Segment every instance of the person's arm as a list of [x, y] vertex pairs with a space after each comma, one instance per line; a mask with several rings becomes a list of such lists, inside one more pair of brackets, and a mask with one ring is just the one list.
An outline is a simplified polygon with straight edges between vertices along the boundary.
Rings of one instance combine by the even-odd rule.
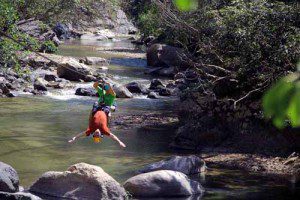
[[115, 141], [119, 143], [118, 144], [122, 147], [125, 148], [126, 146], [123, 142], [119, 140], [119, 138], [112, 133], [109, 133], [111, 134], [107, 137], [109, 137]]
[[81, 137], [86, 136], [86, 133], [84, 132], [82, 132], [78, 134], [68, 141], [70, 143], [76, 142], [74, 141]]

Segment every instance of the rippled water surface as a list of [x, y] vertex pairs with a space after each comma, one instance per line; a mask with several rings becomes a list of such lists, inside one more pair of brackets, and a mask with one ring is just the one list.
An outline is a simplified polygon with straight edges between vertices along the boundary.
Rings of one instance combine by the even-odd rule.
[[[49, 94], [43, 97], [26, 96], [12, 99], [0, 99], [0, 160], [14, 166], [20, 175], [21, 185], [28, 186], [44, 172], [52, 170], [65, 170], [73, 163], [84, 162], [100, 166], [121, 183], [133, 175], [134, 171], [146, 164], [157, 161], [177, 153], [168, 149], [168, 145], [171, 140], [175, 130], [169, 126], [141, 128], [122, 129], [117, 130], [112, 126], [112, 131], [129, 146], [125, 149], [120, 149], [111, 139], [104, 139], [100, 144], [94, 144], [91, 138], [85, 138], [72, 145], [68, 144], [67, 140], [77, 133], [86, 129], [88, 116], [92, 103], [97, 99], [88, 97], [78, 97], [74, 95], [75, 90], [68, 90]], [[206, 176], [197, 176], [192, 178], [201, 182], [207, 191], [201, 199], [296, 199], [300, 191], [288, 185], [279, 184], [255, 174], [248, 174], [238, 170], [219, 169], [212, 166], [208, 171]], [[80, 57], [85, 56], [101, 56], [112, 60], [107, 73], [115, 75], [119, 82], [124, 83], [134, 80], [138, 80], [149, 84], [150, 77], [144, 74], [145, 60], [137, 58], [133, 59], [99, 52], [97, 47], [122, 48], [134, 48], [128, 41], [114, 42], [84, 41], [73, 41], [61, 46], [60, 54]], [[114, 115], [138, 114], [159, 113], [168, 111], [178, 104], [175, 99], [151, 100], [143, 98], [117, 100], [118, 110]], [[198, 199], [201, 197], [193, 197], [189, 199]]]

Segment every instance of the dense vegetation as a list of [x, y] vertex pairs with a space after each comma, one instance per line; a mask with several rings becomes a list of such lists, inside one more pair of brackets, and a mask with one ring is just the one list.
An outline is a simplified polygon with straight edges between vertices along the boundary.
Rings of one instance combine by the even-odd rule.
[[[208, 75], [208, 89], [212, 89], [218, 81], [226, 76], [232, 81], [229, 86], [225, 84], [223, 92], [215, 94], [218, 99], [226, 98], [233, 101], [254, 96], [260, 100], [262, 95], [257, 95], [258, 92], [262, 93], [281, 77], [296, 71], [296, 64], [300, 56], [300, 32], [299, 17], [300, 7], [297, 1], [281, 1], [259, 0], [255, 1], [245, 0], [223, 0], [211, 1], [203, 0], [199, 1], [193, 0], [185, 1], [177, 0], [173, 1], [177, 7], [169, 1], [162, 1], [154, 0], [147, 2], [132, 0], [129, 11], [138, 17], [137, 21], [142, 34], [158, 36], [164, 42], [184, 48], [193, 55], [193, 60], [199, 64], [194, 66], [202, 76]], [[282, 91], [283, 95], [281, 101], [273, 95], [269, 95], [265, 98], [266, 112], [267, 116], [274, 117], [274, 122], [279, 127], [283, 127], [286, 117], [293, 119], [291, 124], [299, 126], [300, 122], [291, 116], [300, 115], [300, 110], [295, 104], [298, 94], [292, 90]], [[204, 70], [205, 67], [216, 66], [221, 70]], [[300, 78], [292, 78], [296, 82]], [[293, 88], [300, 87], [295, 84]], [[275, 94], [280, 91], [275, 89]]]
[[[99, 10], [96, 10], [94, 4], [103, 3], [101, 0], [26, 0], [0, 0], [0, 30], [23, 44], [22, 46], [13, 42], [2, 35], [0, 35], [0, 67], [12, 67], [16, 69], [20, 68], [16, 53], [17, 51], [31, 49], [38, 51], [55, 52], [57, 49], [52, 41], [46, 40], [41, 43], [35, 38], [21, 32], [18, 28], [19, 23], [22, 23], [22, 20], [39, 20], [41, 30], [47, 31], [47, 26], [53, 27], [58, 22], [77, 22], [83, 16], [79, 15], [83, 13], [91, 17], [91, 18], [99, 14]], [[106, 9], [110, 10], [119, 4], [119, 0], [114, 0], [106, 2]], [[79, 10], [82, 12], [77, 12]]]

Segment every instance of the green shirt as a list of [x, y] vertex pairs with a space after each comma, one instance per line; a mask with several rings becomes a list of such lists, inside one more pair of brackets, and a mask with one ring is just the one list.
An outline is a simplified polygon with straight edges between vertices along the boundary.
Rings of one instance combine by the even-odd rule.
[[98, 86], [97, 90], [99, 97], [98, 101], [100, 104], [103, 103], [107, 106], [111, 106], [114, 105], [114, 101], [116, 97], [116, 96], [109, 93], [108, 93], [100, 87]]

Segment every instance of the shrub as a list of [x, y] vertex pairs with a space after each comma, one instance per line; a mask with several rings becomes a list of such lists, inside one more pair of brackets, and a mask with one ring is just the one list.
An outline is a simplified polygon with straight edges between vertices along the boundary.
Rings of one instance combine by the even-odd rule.
[[41, 45], [41, 49], [40, 50], [47, 53], [55, 53], [58, 49], [56, 45], [51, 41], [46, 41]]

